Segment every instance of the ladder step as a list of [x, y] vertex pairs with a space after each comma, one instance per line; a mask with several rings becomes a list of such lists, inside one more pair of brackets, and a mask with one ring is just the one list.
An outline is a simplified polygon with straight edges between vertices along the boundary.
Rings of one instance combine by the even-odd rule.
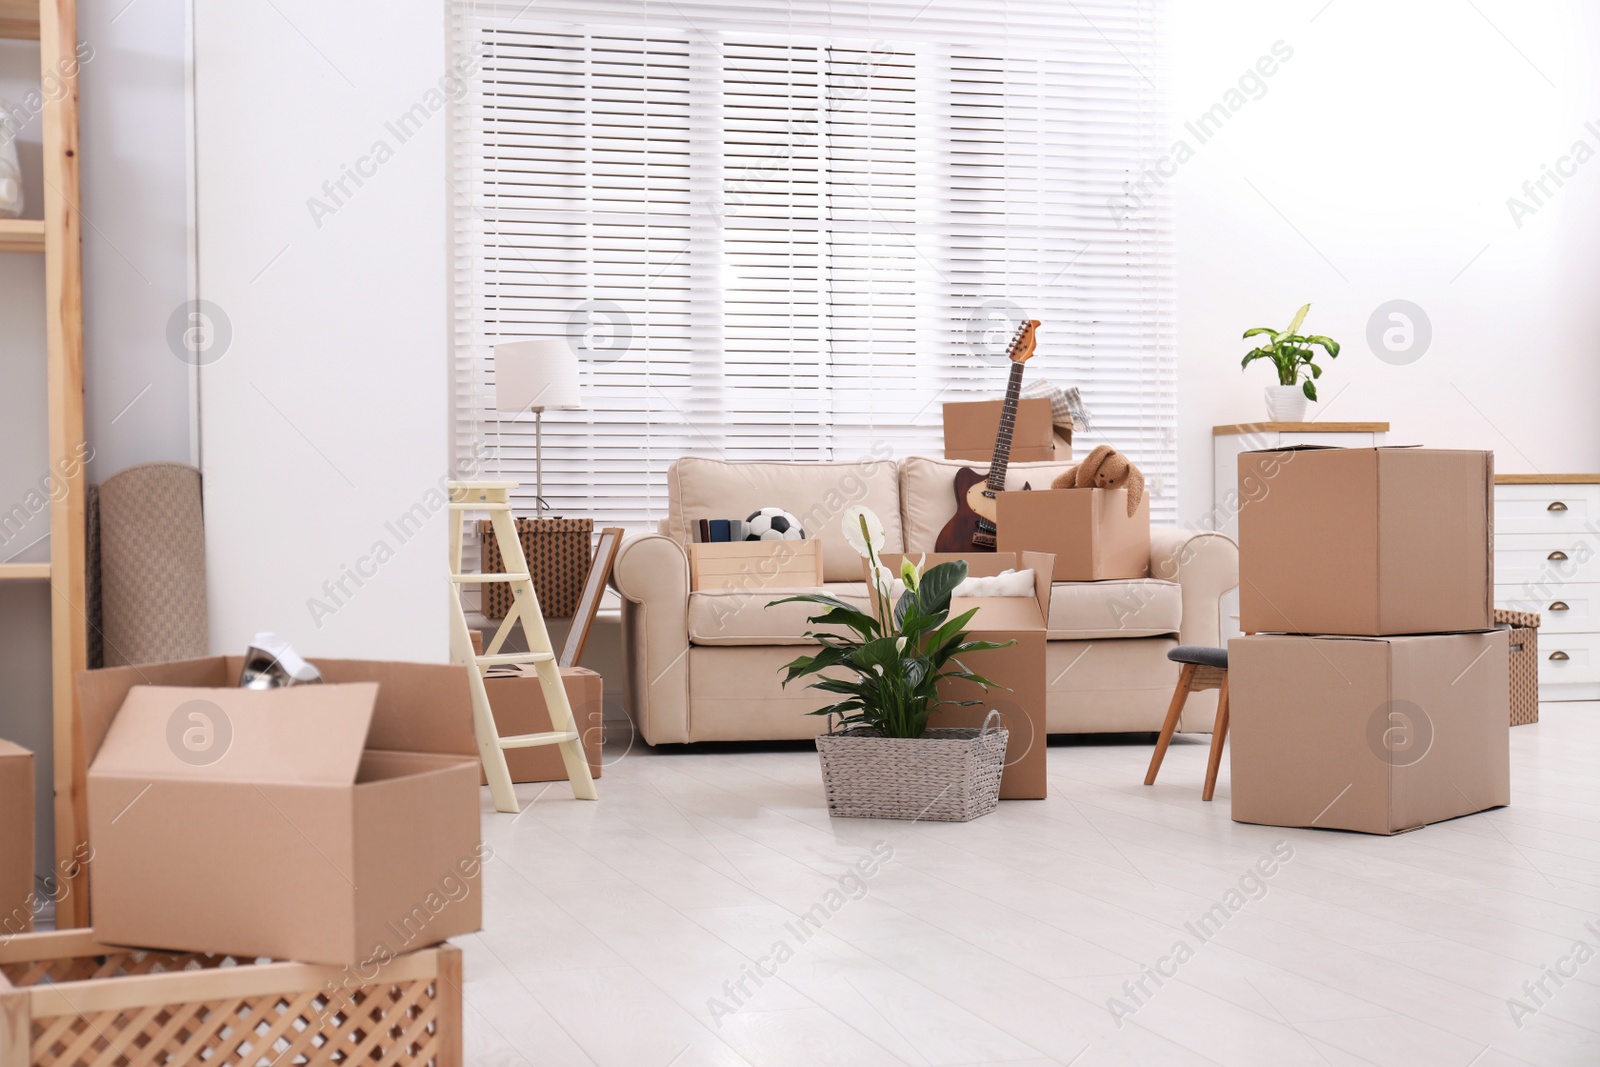
[[506, 501], [478, 501], [476, 502], [452, 502], [447, 505], [449, 510], [460, 511], [512, 511], [512, 504]]
[[579, 740], [579, 733], [568, 731], [566, 732], [550, 732], [500, 737], [499, 744], [501, 749], [516, 749], [560, 744]]
[[520, 581], [531, 581], [531, 574], [525, 573], [490, 573], [486, 574], [478, 573], [452, 573], [450, 577], [452, 581], [463, 583], [478, 583]]
[[488, 666], [510, 664], [534, 664], [555, 661], [556, 655], [552, 652], [517, 652], [475, 656], [473, 661], [480, 666]]

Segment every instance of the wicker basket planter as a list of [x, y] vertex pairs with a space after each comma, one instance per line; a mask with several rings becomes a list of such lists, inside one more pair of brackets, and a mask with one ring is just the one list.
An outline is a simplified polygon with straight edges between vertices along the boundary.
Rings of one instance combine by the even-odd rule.
[[131, 950], [96, 944], [91, 931], [65, 931], [0, 939], [0, 1064], [4, 1067], [199, 1067], [210, 1064], [249, 1067], [354, 1064], [390, 1067], [462, 1067], [461, 952], [448, 944], [400, 955], [380, 967], [349, 969], [198, 954]]
[[939, 728], [927, 730], [921, 738], [892, 738], [861, 728], [820, 735], [817, 740], [830, 815], [841, 817], [967, 822], [996, 810], [1009, 731], [990, 727], [999, 720], [999, 712], [991, 712], [983, 728]]

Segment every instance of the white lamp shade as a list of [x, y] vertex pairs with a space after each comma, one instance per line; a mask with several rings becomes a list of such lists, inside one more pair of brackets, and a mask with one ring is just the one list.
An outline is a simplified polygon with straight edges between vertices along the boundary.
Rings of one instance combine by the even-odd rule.
[[581, 400], [578, 355], [567, 339], [533, 339], [497, 344], [494, 349], [496, 392], [496, 409], [502, 412], [521, 412], [538, 409], [579, 409], [582, 405]]

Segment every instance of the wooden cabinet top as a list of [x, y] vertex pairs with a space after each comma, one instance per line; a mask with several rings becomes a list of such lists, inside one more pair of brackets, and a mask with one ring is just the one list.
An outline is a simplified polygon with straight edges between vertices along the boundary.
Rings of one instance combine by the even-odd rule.
[[1388, 422], [1263, 422], [1213, 426], [1213, 436], [1220, 436], [1278, 432], [1289, 433], [1386, 433], [1391, 429]]
[[1514, 485], [1552, 485], [1575, 484], [1600, 484], [1600, 474], [1592, 473], [1570, 474], [1528, 474], [1507, 473], [1495, 475], [1495, 484]]

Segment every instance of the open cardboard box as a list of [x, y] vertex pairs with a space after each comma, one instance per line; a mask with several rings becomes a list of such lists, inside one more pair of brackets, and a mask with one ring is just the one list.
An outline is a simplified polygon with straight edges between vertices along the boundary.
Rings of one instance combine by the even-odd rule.
[[[966, 559], [970, 577], [991, 577], [1010, 569], [1034, 569], [1034, 595], [1023, 597], [954, 597], [949, 611], [952, 617], [972, 608], [979, 609], [968, 625], [969, 638], [996, 642], [1017, 641], [1012, 647], [964, 655], [960, 659], [973, 671], [1007, 688], [986, 691], [974, 684], [953, 679], [943, 682], [941, 692], [947, 699], [980, 700], [979, 706], [938, 709], [929, 719], [930, 727], [980, 727], [990, 708], [1001, 711], [1002, 724], [1009, 732], [1005, 766], [1000, 787], [1000, 799], [1043, 799], [1047, 796], [1045, 637], [1049, 614], [1053, 561], [1049, 554], [1033, 552], [998, 552], [967, 555], [927, 553], [924, 570], [945, 562]], [[897, 575], [904, 555], [884, 553], [879, 560]]]
[[1493, 456], [1491, 452], [1400, 447], [1338, 448], [1302, 446], [1245, 453], [1239, 455], [1239, 485], [1257, 485], [1261, 490], [1246, 497], [1240, 512], [1240, 626], [1244, 632], [1375, 635], [1483, 630], [1492, 628], [1493, 560]]
[[1150, 554], [1150, 522], [1148, 493], [1130, 517], [1127, 511], [1128, 489], [1083, 488], [1003, 492], [997, 495], [997, 547], [1004, 552], [1031, 551], [1052, 553], [1055, 559], [1053, 581], [1084, 581], [1148, 577]]
[[478, 768], [465, 666], [317, 659], [326, 684], [260, 691], [238, 689], [241, 657], [212, 657], [79, 673], [77, 681], [86, 759], [95, 930], [106, 943], [346, 966], [382, 959], [481, 928]]
[[[553, 729], [536, 668], [529, 663], [509, 668], [497, 668], [485, 678], [485, 686], [499, 735], [503, 737], [546, 732]], [[559, 669], [593, 778], [602, 774], [603, 716], [603, 679], [597, 672], [581, 667], [564, 667]], [[559, 747], [550, 745], [504, 750], [513, 783], [565, 781], [569, 778]], [[480, 785], [488, 784], [480, 768]]]
[[[944, 442], [944, 458], [968, 461], [986, 466], [992, 461], [1004, 403], [1003, 399], [967, 402], [951, 402], [943, 405]], [[1018, 463], [1070, 459], [1070, 446], [1064, 456], [1058, 453], [1051, 401], [1045, 397], [1019, 400], [1008, 461]]]
[[1385, 637], [1265, 635], [1234, 638], [1229, 644], [1229, 680], [1232, 819], [1239, 822], [1390, 834], [1509, 803], [1509, 668], [1507, 631]]
[[34, 897], [34, 806], [35, 770], [33, 753], [11, 742], [0, 740], [0, 942], [13, 935], [27, 932], [32, 929]]

